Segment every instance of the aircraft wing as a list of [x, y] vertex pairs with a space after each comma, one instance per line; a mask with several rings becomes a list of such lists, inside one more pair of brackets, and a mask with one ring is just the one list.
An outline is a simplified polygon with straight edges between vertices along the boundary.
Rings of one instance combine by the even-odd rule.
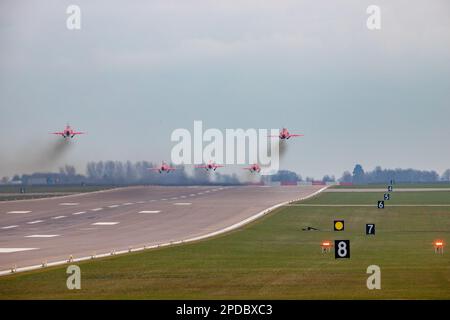
[[49, 134], [63, 135], [64, 135], [64, 132], [53, 132]]
[[85, 132], [73, 132], [72, 135], [78, 135], [85, 134]]
[[204, 165], [197, 165], [199, 166], [195, 166], [195, 168], [208, 168], [208, 166]]
[[303, 134], [290, 134], [290, 137], [296, 137], [305, 136]]

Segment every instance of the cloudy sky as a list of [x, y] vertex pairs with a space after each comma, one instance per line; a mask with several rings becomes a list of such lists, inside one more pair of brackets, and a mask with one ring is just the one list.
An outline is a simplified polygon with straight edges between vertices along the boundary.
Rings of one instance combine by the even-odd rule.
[[[366, 170], [377, 166], [434, 169], [441, 173], [450, 166], [450, 2], [446, 0], [416, 1], [377, 1], [351, 0], [344, 1], [232, 0], [152, 0], [138, 1], [44, 0], [28, 1], [2, 0], [0, 7], [0, 176], [29, 171], [55, 169], [65, 163], [74, 164], [82, 172], [88, 160], [161, 160], [170, 158], [170, 135], [175, 128], [193, 129], [193, 120], [202, 120], [205, 128], [278, 128], [286, 126], [293, 132], [306, 134], [304, 138], [291, 141], [281, 167], [319, 178], [326, 174], [338, 175], [360, 162]], [[89, 134], [77, 138], [64, 155], [50, 161], [42, 156], [57, 137], [47, 133], [62, 129], [67, 122]], [[66, 9], [71, 3], [81, 7], [81, 30], [68, 30]], [[368, 30], [366, 9], [371, 3], [381, 7], [381, 30]]]

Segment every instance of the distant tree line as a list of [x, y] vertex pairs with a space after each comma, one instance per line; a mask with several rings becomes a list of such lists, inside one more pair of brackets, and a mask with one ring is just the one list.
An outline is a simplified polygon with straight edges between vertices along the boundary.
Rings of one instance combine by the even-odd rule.
[[[187, 172], [182, 166], [178, 167], [174, 172], [160, 174], [158, 171], [148, 170], [158, 165], [146, 161], [134, 162], [128, 161], [124, 162], [118, 161], [100, 161], [98, 162], [88, 162], [86, 170], [86, 174], [77, 174], [75, 167], [67, 165], [60, 169], [58, 173], [39, 173], [16, 175], [11, 179], [12, 183], [19, 182], [23, 184], [97, 184], [120, 185], [146, 184], [169, 185], [218, 184], [227, 185], [233, 185], [241, 183], [236, 175], [223, 174], [216, 171], [212, 176], [203, 169], [196, 169], [191, 173]], [[2, 180], [5, 184], [9, 179], [5, 176]]]
[[369, 184], [386, 183], [393, 179], [397, 183], [425, 183], [450, 182], [450, 169], [447, 169], [441, 176], [434, 170], [429, 171], [425, 170], [407, 169], [383, 169], [378, 165], [374, 170], [365, 172], [363, 168], [360, 164], [356, 164], [352, 173], [345, 171], [339, 180], [340, 182], [358, 184]]

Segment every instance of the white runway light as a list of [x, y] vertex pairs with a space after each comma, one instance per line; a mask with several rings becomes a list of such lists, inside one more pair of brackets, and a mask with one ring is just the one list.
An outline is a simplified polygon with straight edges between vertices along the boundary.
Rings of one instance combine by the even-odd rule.
[[19, 214], [26, 213], [30, 213], [33, 211], [10, 211], [6, 213], [11, 214]]
[[115, 225], [119, 223], [120, 222], [96, 222], [98, 223], [94, 223], [91, 225], [107, 226], [111, 225]]
[[38, 235], [34, 235], [24, 236], [27, 238], [51, 238], [61, 236], [59, 235], [54, 235], [50, 234], [46, 235], [42, 235], [36, 234]]
[[35, 250], [40, 249], [38, 248], [0, 248], [0, 253], [11, 253], [24, 251]]

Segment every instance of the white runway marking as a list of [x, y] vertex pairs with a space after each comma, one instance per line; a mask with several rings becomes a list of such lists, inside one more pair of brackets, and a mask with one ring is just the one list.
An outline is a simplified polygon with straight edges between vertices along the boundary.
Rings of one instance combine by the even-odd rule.
[[78, 215], [86, 213], [85, 211], [80, 211], [82, 212], [76, 212], [71, 215]]
[[98, 211], [103, 210], [103, 208], [94, 208], [96, 209], [92, 209], [90, 210], [95, 212]]
[[209, 193], [211, 191], [207, 190], [206, 189], [205, 193]]
[[61, 203], [58, 205], [67, 206], [75, 206], [80, 204], [78, 203], [70, 203], [66, 202], [68, 203]]
[[165, 201], [168, 199], [164, 198], [160, 200]]
[[12, 225], [10, 226], [6, 226], [1, 228], [1, 229], [6, 230], [6, 229], [10, 229], [18, 227], [18, 225]]
[[111, 205], [107, 207], [111, 208], [116, 208], [120, 206], [118, 205]]
[[134, 204], [134, 203], [129, 202], [127, 203], [123, 203], [124, 206], [126, 206]]
[[11, 253], [24, 251], [35, 250], [39, 248], [37, 248], [0, 248], [0, 253]]
[[196, 193], [199, 195], [203, 195], [205, 193], [199, 192], [201, 193]]
[[17, 214], [26, 213], [30, 213], [33, 211], [10, 211], [6, 213], [11, 214]]
[[177, 197], [172, 197], [171, 200], [177, 200], [179, 198]]
[[115, 225], [119, 223], [120, 222], [99, 222], [91, 224], [94, 225], [99, 225], [104, 226]]
[[185, 202], [186, 203], [174, 203], [174, 205], [190, 205], [193, 203], [189, 203]]
[[154, 202], [158, 200], [153, 199], [151, 200], [148, 201], [150, 202]]
[[38, 235], [34, 235], [24, 236], [27, 238], [51, 238], [61, 236], [59, 235], [54, 235], [50, 234], [46, 235], [42, 235], [36, 234]]
[[138, 204], [142, 204], [146, 202], [144, 201], [140, 201], [136, 202]]
[[141, 211], [138, 213], [158, 213], [161, 211], [159, 210], [152, 210], [148, 211], [149, 210], [145, 211]]
[[55, 220], [64, 218], [67, 216], [57, 216], [55, 217], [51, 218]]
[[184, 196], [180, 196], [180, 198], [186, 198], [186, 196], [182, 195]]
[[35, 224], [43, 222], [43, 220], [35, 220], [37, 221], [33, 221], [26, 223], [29, 224]]
[[194, 194], [190, 194], [189, 196], [193, 197], [197, 195]]

